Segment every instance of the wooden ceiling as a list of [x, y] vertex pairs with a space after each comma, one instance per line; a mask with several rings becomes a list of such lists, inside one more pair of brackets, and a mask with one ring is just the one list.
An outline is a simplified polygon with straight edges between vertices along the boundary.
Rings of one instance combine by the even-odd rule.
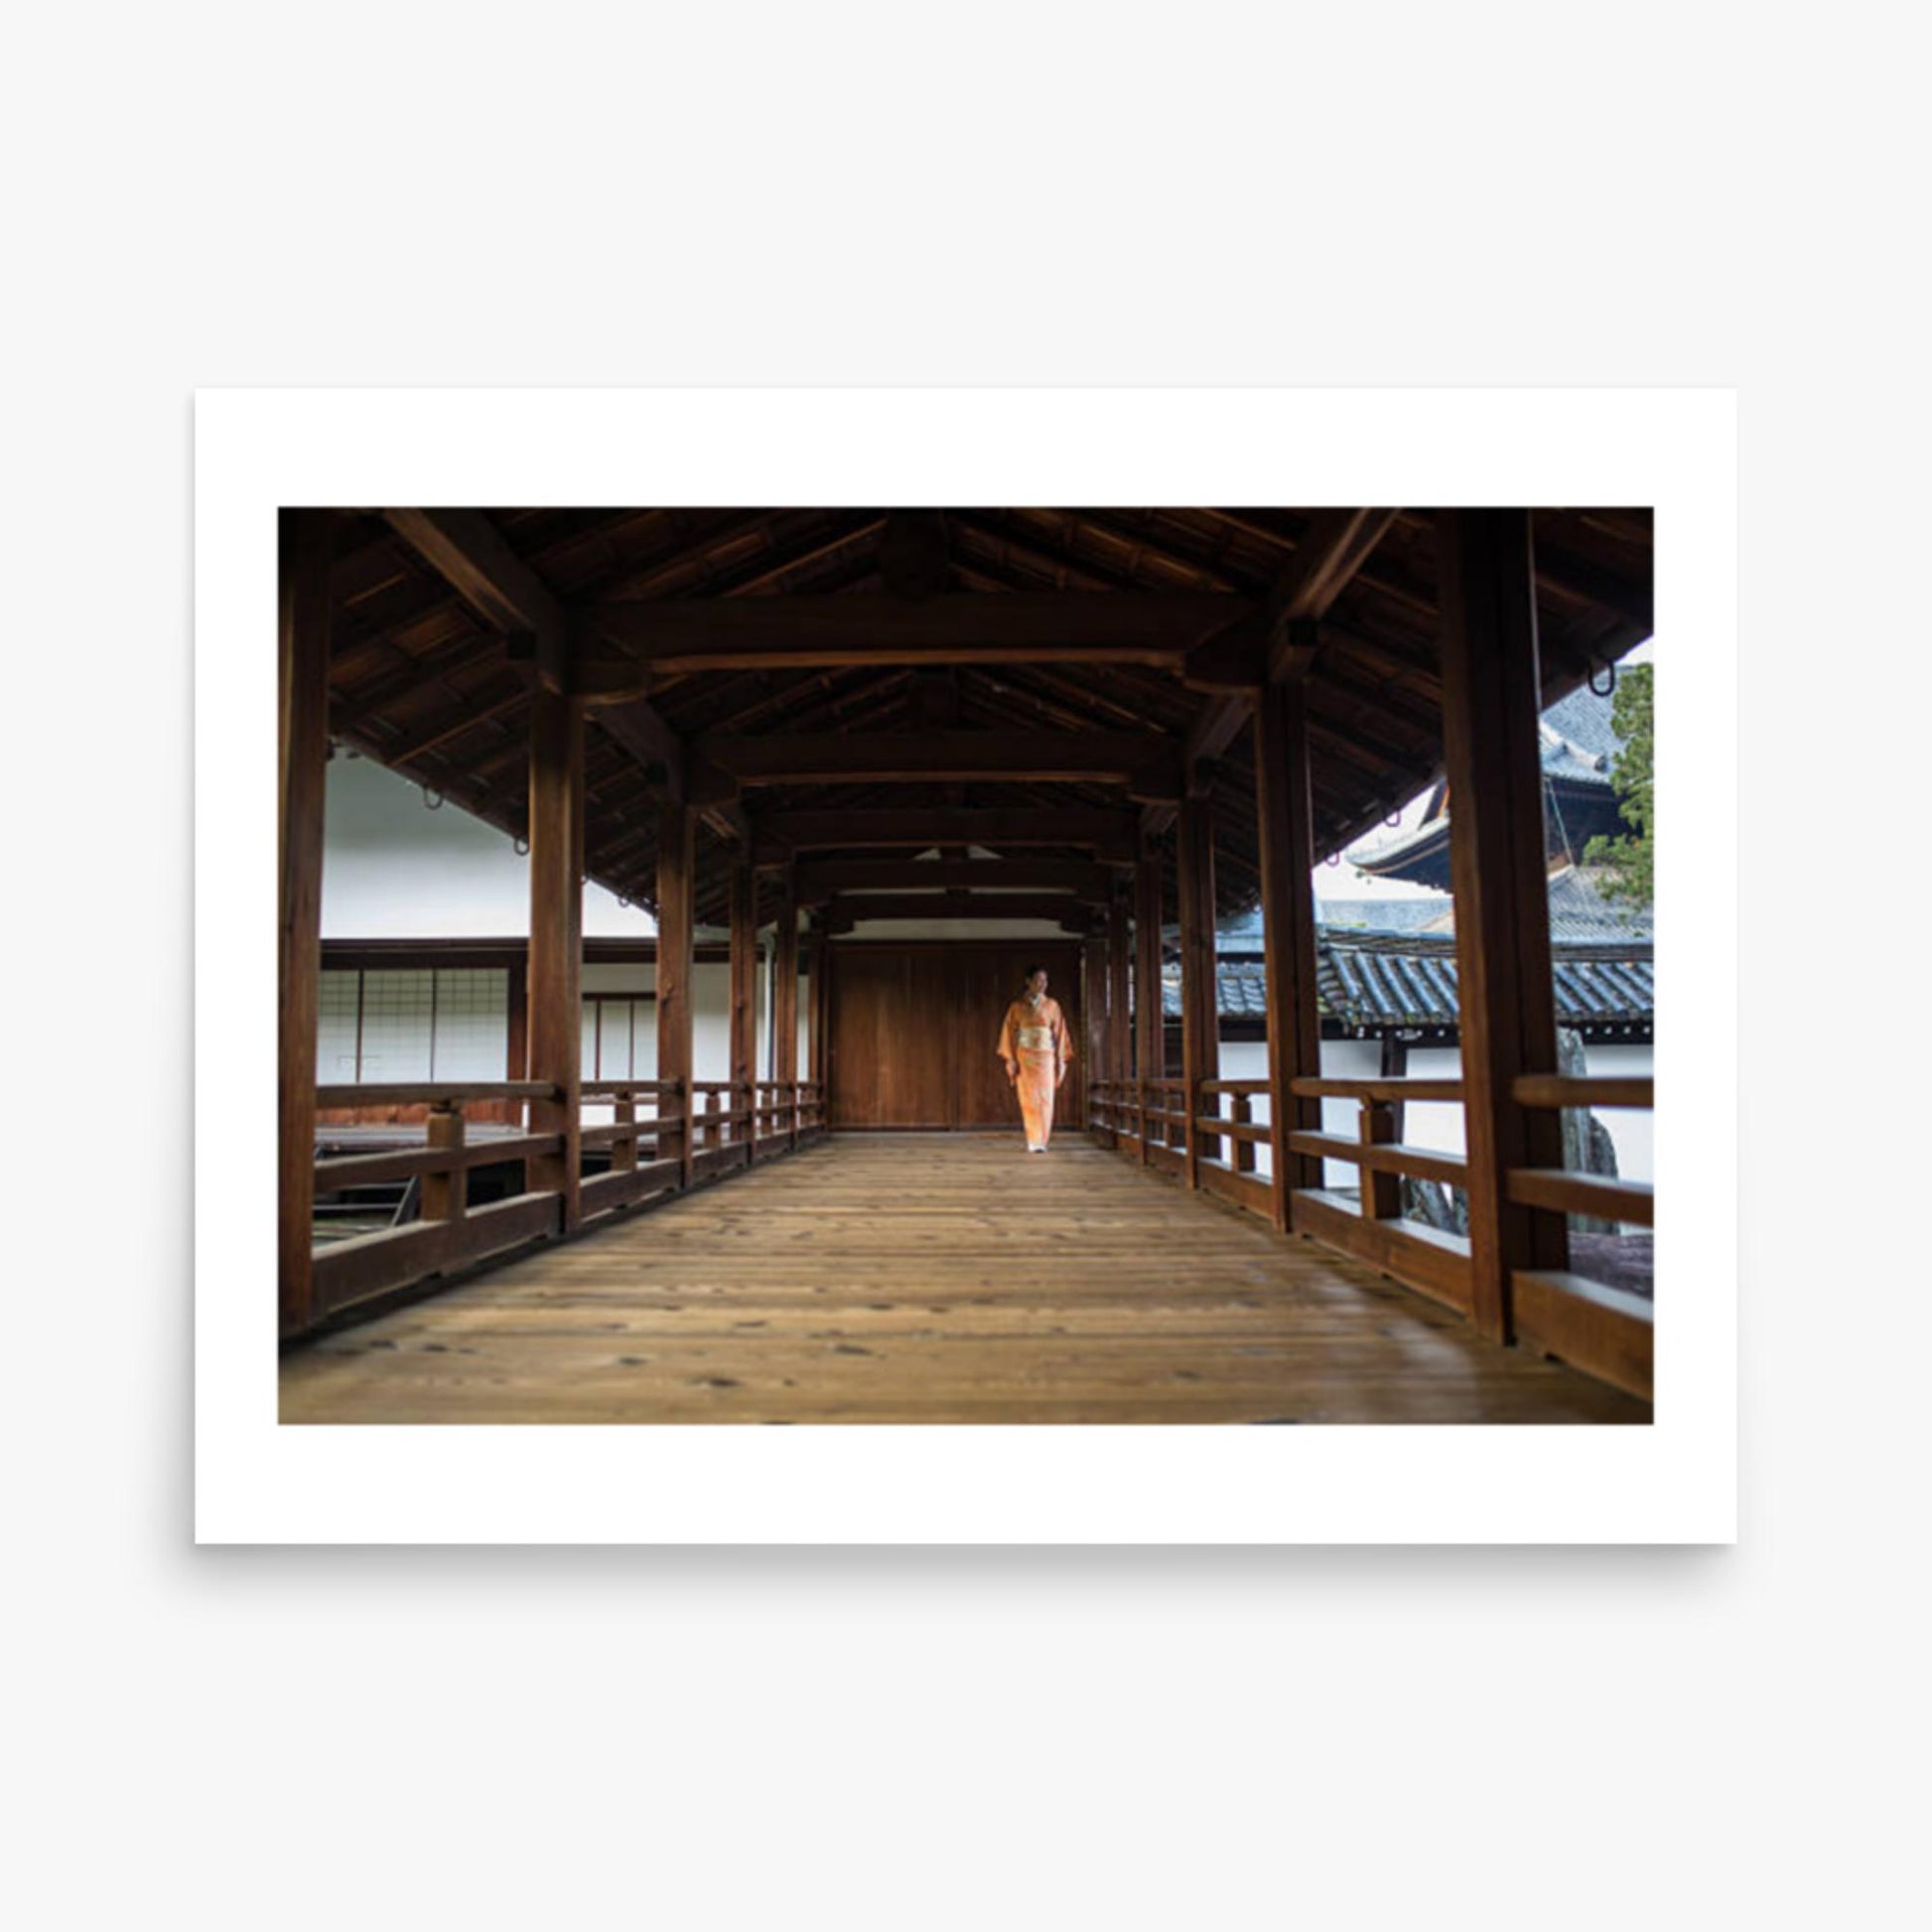
[[[1212, 782], [1220, 910], [1245, 911], [1259, 897], [1253, 768], [1241, 685], [1255, 663], [1308, 680], [1318, 852], [1339, 852], [1435, 776], [1442, 757], [1434, 516], [1429, 512], [1261, 509], [655, 509], [341, 512], [334, 577], [331, 736], [517, 837], [524, 833], [530, 694], [539, 675], [609, 692], [587, 729], [588, 874], [635, 903], [653, 902], [657, 805], [680, 760], [689, 798], [700, 806], [698, 917], [725, 919], [727, 862], [753, 843], [763, 860], [782, 855], [792, 832], [814, 839], [800, 863], [910, 857], [874, 843], [819, 845], [874, 822], [818, 814], [1000, 812], [979, 824], [1018, 839], [1071, 807], [1158, 839], [1172, 826], [1173, 781]], [[1545, 703], [1553, 701], [1651, 633], [1652, 522], [1649, 510], [1548, 509], [1533, 518]], [[1014, 857], [1092, 863], [1098, 847], [1026, 844]], [[796, 599], [714, 619], [706, 603]], [[979, 760], [974, 736], [1000, 738], [1002, 758]]]

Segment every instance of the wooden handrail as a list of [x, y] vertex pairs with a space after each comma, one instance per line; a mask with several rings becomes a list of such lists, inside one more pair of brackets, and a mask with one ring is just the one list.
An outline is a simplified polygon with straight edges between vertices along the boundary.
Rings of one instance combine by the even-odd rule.
[[1290, 1082], [1293, 1095], [1308, 1098], [1340, 1098], [1403, 1101], [1433, 1100], [1460, 1102], [1463, 1097], [1462, 1081], [1419, 1078], [1375, 1078], [1353, 1079], [1302, 1077]]
[[1269, 1092], [1271, 1083], [1266, 1079], [1203, 1080], [1197, 1084], [1202, 1094], [1215, 1093], [1255, 1096]]
[[1513, 1081], [1512, 1094], [1519, 1105], [1540, 1110], [1590, 1107], [1654, 1109], [1654, 1081], [1653, 1077], [1525, 1075]]
[[326, 1158], [314, 1163], [316, 1194], [340, 1192], [345, 1188], [523, 1160], [559, 1152], [561, 1135], [510, 1136], [490, 1141], [467, 1142], [460, 1147], [421, 1147]]
[[524, 1081], [439, 1083], [433, 1082], [320, 1085], [315, 1091], [318, 1108], [347, 1108], [372, 1105], [444, 1105], [501, 1100], [553, 1100], [562, 1098], [562, 1089], [553, 1083]]
[[644, 1080], [626, 1079], [616, 1081], [589, 1081], [581, 1083], [580, 1092], [586, 1098], [625, 1098], [635, 1096], [680, 1096], [684, 1089], [680, 1080]]
[[1511, 1169], [1507, 1177], [1507, 1197], [1517, 1204], [1554, 1212], [1588, 1215], [1645, 1226], [1654, 1226], [1654, 1187], [1649, 1183], [1621, 1180], [1560, 1169]]
[[1195, 1124], [1204, 1137], [1222, 1137], [1248, 1143], [1273, 1145], [1273, 1128], [1268, 1124], [1245, 1122], [1233, 1118], [1213, 1115], [1195, 1116]]
[[1466, 1185], [1467, 1163], [1463, 1157], [1449, 1155], [1403, 1143], [1370, 1144], [1324, 1133], [1296, 1131], [1290, 1135], [1290, 1152], [1316, 1158], [1350, 1163], [1370, 1171], [1435, 1179], [1450, 1185]]

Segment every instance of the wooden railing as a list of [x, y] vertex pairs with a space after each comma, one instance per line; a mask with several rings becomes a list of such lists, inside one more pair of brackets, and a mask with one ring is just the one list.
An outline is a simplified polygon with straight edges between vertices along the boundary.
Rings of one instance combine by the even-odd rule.
[[[1267, 1079], [1210, 1080], [1198, 1083], [1204, 1110], [1194, 1115], [1193, 1126], [1200, 1138], [1196, 1170], [1200, 1187], [1266, 1219], [1273, 1219], [1273, 1188], [1257, 1172], [1257, 1146], [1274, 1144], [1272, 1126], [1253, 1119], [1253, 1101], [1270, 1090]], [[1225, 1098], [1228, 1104], [1227, 1114], [1218, 1112], [1218, 1103]], [[1221, 1148], [1226, 1147], [1231, 1158], [1223, 1158]]]
[[[1467, 1189], [1466, 1159], [1403, 1141], [1404, 1110], [1410, 1102], [1462, 1103], [1461, 1080], [1414, 1078], [1297, 1079], [1290, 1090], [1300, 1101], [1350, 1100], [1360, 1109], [1356, 1136], [1291, 1128], [1284, 1148], [1275, 1123], [1254, 1121], [1254, 1099], [1270, 1091], [1264, 1079], [1201, 1081], [1189, 1110], [1183, 1081], [1096, 1081], [1089, 1085], [1089, 1121], [1094, 1137], [1132, 1159], [1187, 1177], [1184, 1132], [1198, 1136], [1191, 1172], [1200, 1187], [1263, 1219], [1276, 1219], [1276, 1185], [1257, 1172], [1256, 1148], [1267, 1145], [1277, 1172], [1285, 1158], [1315, 1175], [1315, 1184], [1286, 1186], [1288, 1228], [1361, 1259], [1466, 1316], [1474, 1300], [1468, 1238], [1404, 1214], [1402, 1182], [1407, 1177]], [[1511, 1280], [1515, 1339], [1650, 1399], [1651, 1306], [1641, 1297], [1569, 1271], [1517, 1271]], [[1653, 1224], [1653, 1187], [1560, 1169], [1511, 1169], [1504, 1181], [1508, 1200], [1538, 1213], [1592, 1215], [1647, 1227]], [[1652, 1107], [1650, 1079], [1534, 1077], [1519, 1079], [1513, 1095], [1522, 1107]], [[1358, 1198], [1319, 1185], [1319, 1163], [1351, 1165], [1361, 1176]]]
[[[1597, 1282], [1574, 1271], [1518, 1270], [1511, 1277], [1512, 1327], [1517, 1342], [1562, 1358], [1648, 1401], [1653, 1398], [1654, 1303], [1621, 1287]], [[1519, 1168], [1508, 1171], [1506, 1185], [1509, 1200], [1540, 1214], [1586, 1214], [1653, 1229], [1653, 1185], [1556, 1170]], [[1654, 1082], [1648, 1078], [1527, 1076], [1517, 1079], [1512, 1093], [1520, 1106], [1544, 1110], [1591, 1107], [1654, 1109]]]
[[315, 1178], [317, 1196], [409, 1175], [421, 1181], [418, 1220], [329, 1244], [314, 1256], [314, 1302], [319, 1318], [350, 1304], [464, 1267], [491, 1254], [562, 1230], [561, 1193], [522, 1189], [505, 1199], [472, 1209], [468, 1201], [468, 1176], [474, 1168], [510, 1162], [527, 1163], [562, 1154], [562, 1133], [525, 1134], [468, 1143], [463, 1108], [467, 1102], [555, 1102], [559, 1089], [541, 1082], [428, 1083], [323, 1087], [317, 1091], [318, 1109], [395, 1105], [428, 1106], [425, 1147], [318, 1160]]
[[[616, 1119], [612, 1123], [579, 1127], [580, 1147], [586, 1154], [609, 1149], [610, 1169], [602, 1173], [583, 1173], [580, 1178], [581, 1214], [585, 1224], [681, 1187], [686, 1117], [682, 1084], [674, 1080], [588, 1081], [580, 1090], [586, 1104], [612, 1103]], [[637, 1110], [640, 1100], [652, 1107], [650, 1118], [640, 1120]]]
[[[567, 1231], [563, 1188], [532, 1185], [533, 1173], [562, 1159], [568, 1138], [562, 1131], [518, 1132], [471, 1141], [464, 1108], [498, 1107], [526, 1127], [531, 1103], [557, 1103], [563, 1091], [550, 1083], [523, 1081], [320, 1086], [318, 1110], [398, 1106], [428, 1108], [424, 1146], [319, 1158], [314, 1168], [317, 1200], [356, 1187], [407, 1179], [420, 1188], [417, 1219], [319, 1246], [313, 1258], [315, 1319], [320, 1320], [352, 1304], [463, 1270], [539, 1240], [592, 1230], [627, 1210], [674, 1195], [690, 1182], [752, 1162], [752, 1123], [771, 1127], [756, 1147], [760, 1156], [789, 1151], [825, 1133], [825, 1101], [821, 1082], [759, 1083], [764, 1102], [729, 1082], [692, 1082], [689, 1099], [679, 1081], [594, 1079], [580, 1087], [584, 1104], [613, 1110], [614, 1120], [579, 1126], [579, 1221]], [[518, 1190], [501, 1200], [472, 1205], [469, 1181], [475, 1170], [520, 1166]], [[591, 1173], [591, 1163], [608, 1157], [608, 1170]]]

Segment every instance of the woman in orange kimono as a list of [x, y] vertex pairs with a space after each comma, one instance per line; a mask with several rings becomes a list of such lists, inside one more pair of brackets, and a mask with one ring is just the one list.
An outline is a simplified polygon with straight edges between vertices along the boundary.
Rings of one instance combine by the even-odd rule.
[[1071, 1056], [1065, 1020], [1057, 1003], [1046, 996], [1047, 972], [1039, 966], [1029, 967], [1024, 995], [1009, 1006], [996, 1048], [1018, 1093], [1030, 1152], [1046, 1152], [1051, 1130], [1056, 1092]]

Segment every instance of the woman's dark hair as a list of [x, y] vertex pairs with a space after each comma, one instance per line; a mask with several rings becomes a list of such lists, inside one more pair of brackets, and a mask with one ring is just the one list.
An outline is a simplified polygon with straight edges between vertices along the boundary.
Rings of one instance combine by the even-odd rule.
[[1028, 965], [1025, 969], [1023, 977], [1023, 985], [1030, 984], [1034, 976], [1049, 971], [1043, 964], [1036, 963]]

